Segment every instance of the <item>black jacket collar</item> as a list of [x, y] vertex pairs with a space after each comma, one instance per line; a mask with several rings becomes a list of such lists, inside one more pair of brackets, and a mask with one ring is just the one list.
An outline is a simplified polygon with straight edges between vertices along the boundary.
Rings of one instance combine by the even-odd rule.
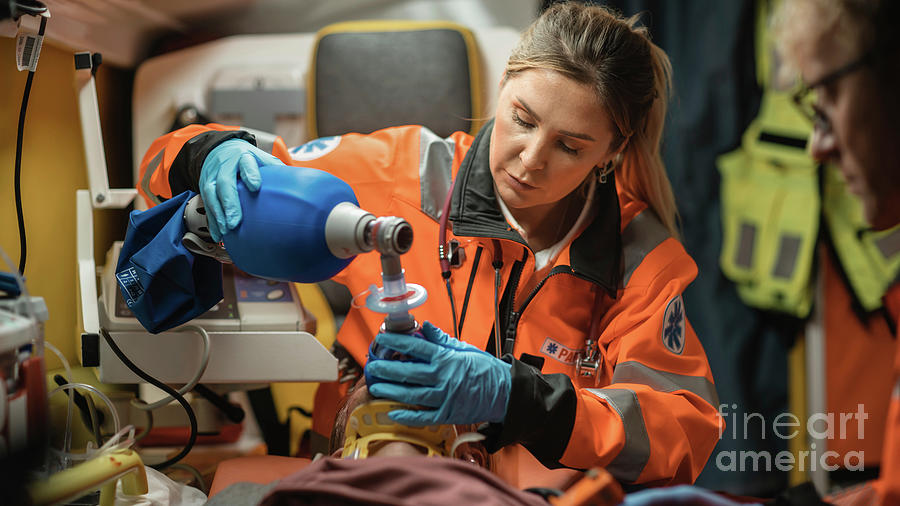
[[[511, 240], [527, 246], [523, 238], [508, 226], [496, 199], [489, 166], [490, 138], [493, 127], [492, 119], [477, 134], [459, 169], [454, 185], [449, 219], [453, 225], [453, 233], [458, 236], [485, 237]], [[570, 249], [571, 266], [575, 274], [601, 286], [614, 298], [622, 277], [622, 242], [620, 230], [620, 212], [614, 177], [611, 173], [606, 184], [598, 184], [594, 198], [594, 218], [588, 226], [573, 242]]]

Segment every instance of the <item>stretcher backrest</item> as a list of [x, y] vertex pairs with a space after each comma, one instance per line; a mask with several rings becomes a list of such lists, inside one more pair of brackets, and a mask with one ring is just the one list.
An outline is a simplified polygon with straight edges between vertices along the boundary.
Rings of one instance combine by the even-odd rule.
[[[419, 62], [441, 70], [442, 75], [468, 73], [468, 95], [472, 105], [457, 110], [441, 109], [434, 104], [466, 101], [458, 98], [440, 98], [428, 82], [436, 81], [419, 67], [419, 74], [413, 73], [409, 51], [381, 54], [376, 61], [402, 63], [403, 72], [353, 75], [344, 72], [351, 84], [339, 95], [329, 94], [329, 103], [338, 105], [363, 92], [378, 104], [391, 98], [390, 102], [397, 110], [389, 115], [371, 114], [379, 123], [350, 124], [349, 118], [342, 126], [308, 132], [313, 114], [323, 122], [348, 109], [343, 107], [333, 113], [316, 105], [312, 115], [308, 110], [314, 91], [306, 89], [308, 81], [318, 74], [312, 62], [316, 42], [325, 32], [309, 33], [236, 35], [156, 56], [139, 64], [135, 75], [133, 99], [133, 142], [134, 178], [139, 178], [139, 164], [150, 145], [155, 139], [171, 130], [174, 124], [203, 120], [197, 113], [223, 124], [239, 125], [280, 135], [288, 146], [298, 146], [311, 139], [337, 130], [354, 131], [382, 128], [398, 121], [418, 121], [440, 133], [455, 128], [473, 132], [481, 123], [464, 121], [469, 118], [483, 120], [493, 116], [500, 80], [508, 57], [519, 38], [519, 31], [508, 26], [470, 27], [478, 57], [471, 56], [473, 40], [456, 31], [457, 47], [465, 46], [466, 60], [450, 61], [439, 42], [453, 39], [448, 29], [434, 29], [427, 58], [418, 58]], [[342, 36], [326, 42], [331, 72], [338, 70], [333, 57], [338, 49], [355, 55], [358, 64], [363, 49], [351, 50], [350, 41]], [[403, 110], [428, 111], [430, 116], [420, 120], [400, 116]], [[395, 40], [419, 35], [380, 31], [376, 37]], [[371, 88], [380, 80], [384, 80], [393, 97], [376, 94]], [[419, 100], [409, 89], [426, 91]], [[477, 70], [470, 70], [477, 60]], [[373, 112], [370, 103], [365, 109]], [[333, 43], [341, 42], [339, 49]]]
[[478, 50], [473, 33], [463, 26], [447, 21], [354, 21], [328, 25], [317, 34], [308, 80], [308, 103], [307, 128], [311, 138], [338, 135], [350, 132], [369, 133], [384, 127], [412, 124], [425, 125], [444, 138], [455, 131], [476, 132], [478, 125], [472, 121], [481, 111], [481, 67]]

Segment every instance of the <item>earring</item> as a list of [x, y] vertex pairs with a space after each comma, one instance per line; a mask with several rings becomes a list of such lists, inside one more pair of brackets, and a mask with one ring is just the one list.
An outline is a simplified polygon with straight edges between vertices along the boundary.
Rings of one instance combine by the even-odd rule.
[[605, 184], [607, 181], [607, 175], [613, 171], [613, 162], [611, 159], [601, 170], [598, 166], [598, 172], [597, 176], [598, 180], [601, 184]]

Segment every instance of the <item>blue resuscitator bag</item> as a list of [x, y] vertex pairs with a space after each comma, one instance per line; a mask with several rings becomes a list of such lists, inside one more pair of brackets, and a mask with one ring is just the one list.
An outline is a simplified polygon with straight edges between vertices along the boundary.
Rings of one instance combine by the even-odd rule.
[[[325, 235], [325, 225], [331, 209], [343, 202], [359, 204], [350, 186], [340, 179], [322, 170], [281, 165], [260, 166], [261, 189], [250, 193], [239, 179], [237, 185], [243, 216], [240, 225], [222, 237], [228, 255], [238, 268], [255, 276], [286, 281], [315, 282], [330, 278], [346, 267], [355, 257], [338, 258], [329, 250]], [[185, 208], [195, 192], [185, 192], [146, 211], [133, 211], [129, 217], [129, 225], [116, 269], [116, 277], [125, 301], [145, 329], [153, 333], [161, 332], [185, 323], [209, 310], [223, 298], [221, 264], [212, 257], [192, 254], [183, 244], [182, 239], [187, 231], [184, 221]]]
[[215, 259], [190, 253], [181, 243], [185, 228], [183, 222], [184, 209], [188, 201], [195, 193], [187, 191], [146, 211], [132, 211], [129, 216], [129, 224], [116, 268], [116, 278], [125, 301], [145, 329], [152, 333], [158, 333], [182, 324], [207, 311], [222, 299], [222, 265]]
[[329, 215], [336, 205], [345, 202], [359, 205], [354, 192], [346, 182], [324, 171], [308, 168], [280, 165], [260, 166], [261, 186], [258, 192], [249, 192], [239, 179], [238, 189], [243, 219], [238, 227], [225, 233], [222, 239], [228, 254], [236, 266], [246, 272], [259, 277], [306, 283], [317, 282], [330, 278], [345, 268], [354, 258], [337, 258], [331, 251], [326, 243], [325, 225]]

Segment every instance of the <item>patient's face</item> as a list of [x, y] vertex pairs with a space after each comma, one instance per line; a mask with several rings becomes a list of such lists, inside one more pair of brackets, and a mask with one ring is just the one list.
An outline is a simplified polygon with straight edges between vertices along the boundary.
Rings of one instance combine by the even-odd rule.
[[390, 441], [374, 447], [370, 444], [369, 457], [390, 457], [413, 456], [420, 456], [424, 454], [420, 448], [407, 442], [399, 441]]

